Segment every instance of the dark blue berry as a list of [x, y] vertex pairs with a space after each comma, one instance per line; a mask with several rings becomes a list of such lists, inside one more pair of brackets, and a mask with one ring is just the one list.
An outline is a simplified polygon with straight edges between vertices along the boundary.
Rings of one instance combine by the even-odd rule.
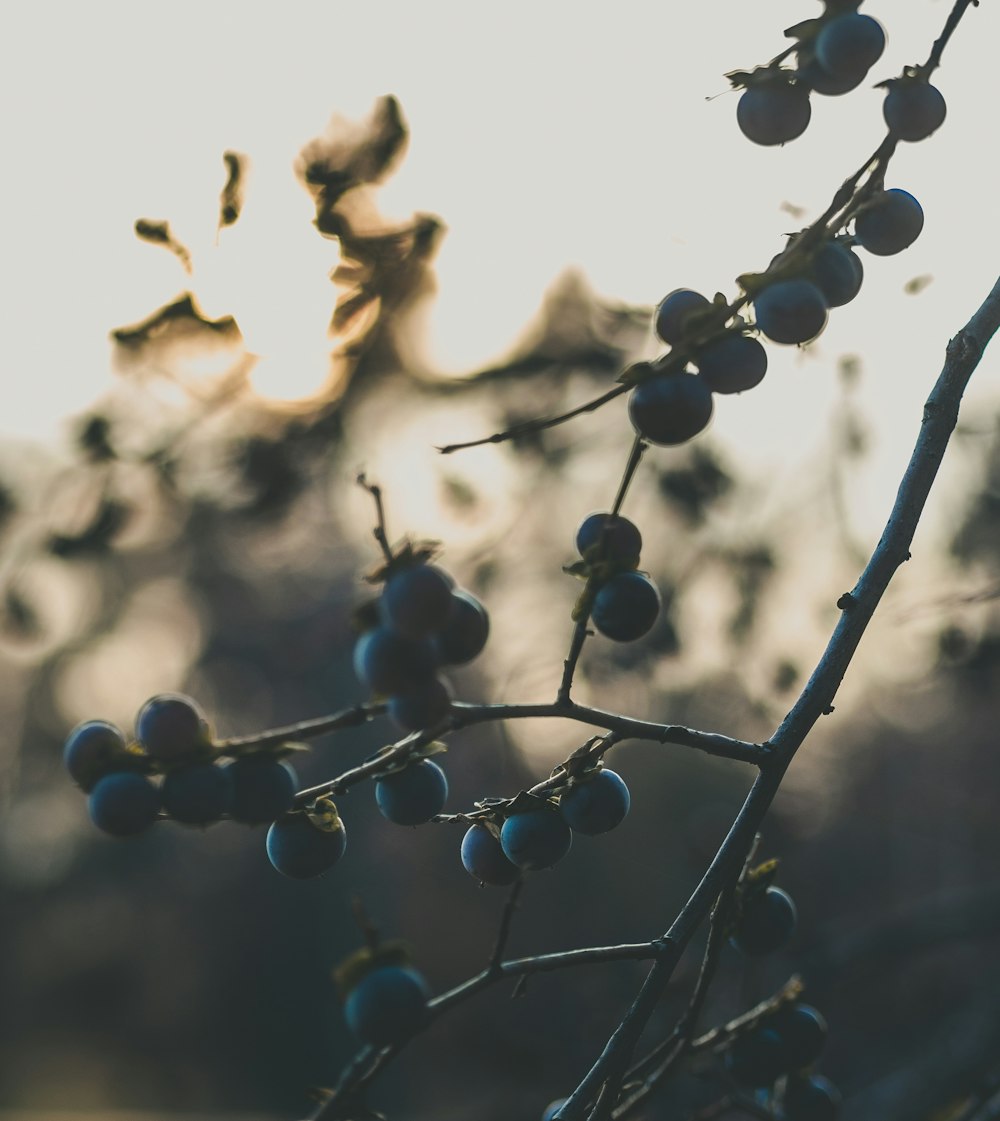
[[658, 305], [654, 317], [654, 326], [657, 334], [662, 341], [673, 346], [679, 345], [684, 339], [687, 321], [692, 314], [711, 306], [711, 301], [696, 291], [680, 287], [670, 292]]
[[280, 872], [286, 876], [297, 879], [305, 879], [317, 877], [329, 871], [344, 855], [346, 848], [346, 831], [342, 824], [335, 830], [325, 830], [315, 826], [305, 813], [295, 813], [279, 819], [272, 824], [266, 837], [266, 850], [271, 863]]
[[418, 1030], [426, 1020], [429, 989], [423, 977], [416, 970], [395, 966], [383, 966], [367, 974], [351, 991], [347, 997], [344, 1010], [347, 1024], [359, 1039], [373, 1047], [381, 1048], [400, 1041]]
[[89, 796], [88, 809], [91, 819], [99, 829], [112, 835], [122, 837], [135, 835], [150, 827], [157, 818], [160, 807], [160, 792], [146, 777], [133, 772], [117, 772], [105, 776], [96, 783]]
[[797, 1070], [815, 1063], [821, 1055], [826, 1043], [827, 1027], [825, 1020], [816, 1009], [808, 1005], [796, 1003], [782, 1007], [768, 1019], [768, 1025], [779, 1034], [782, 1044], [782, 1060], [785, 1072]]
[[924, 222], [923, 210], [917, 200], [905, 190], [893, 188], [875, 195], [858, 214], [855, 221], [855, 234], [857, 242], [867, 251], [880, 256], [892, 255], [905, 249], [914, 242], [922, 230]]
[[729, 334], [706, 345], [693, 357], [700, 376], [712, 392], [726, 394], [743, 392], [756, 386], [762, 381], [767, 369], [767, 352], [759, 341], [748, 336], [736, 334]]
[[161, 792], [163, 808], [175, 820], [186, 824], [205, 825], [218, 820], [231, 810], [234, 794], [231, 769], [205, 763], [182, 767], [168, 773], [164, 779]]
[[199, 706], [189, 697], [177, 694], [160, 694], [147, 701], [140, 710], [136, 720], [136, 738], [150, 756], [165, 760], [174, 760], [192, 753], [205, 746], [207, 741], [205, 716]]
[[591, 619], [596, 629], [602, 634], [615, 641], [625, 642], [637, 639], [649, 631], [657, 619], [662, 604], [657, 586], [646, 576], [636, 571], [626, 571], [614, 575], [603, 584], [595, 595], [591, 613]]
[[782, 1097], [782, 1113], [785, 1121], [835, 1121], [840, 1111], [841, 1095], [834, 1085], [821, 1075], [815, 1075], [805, 1078], [788, 1078]]
[[748, 87], [742, 95], [737, 105], [737, 121], [740, 129], [747, 138], [760, 145], [769, 146], [783, 144], [796, 138], [804, 132], [810, 120], [809, 87], [782, 79]]
[[683, 443], [703, 430], [712, 418], [713, 404], [711, 390], [700, 377], [685, 371], [655, 375], [635, 386], [629, 398], [628, 411], [632, 425], [639, 436], [655, 444], [667, 446]]
[[508, 860], [499, 841], [485, 825], [473, 824], [464, 836], [461, 847], [461, 858], [464, 868], [481, 883], [497, 886], [505, 886], [514, 882], [520, 874], [520, 869]]
[[828, 73], [814, 57], [797, 71], [797, 79], [819, 95], [828, 96], [840, 96], [857, 88], [865, 78], [867, 71], [838, 76]]
[[734, 1080], [748, 1087], [763, 1088], [770, 1086], [784, 1073], [782, 1062], [782, 1044], [777, 1032], [767, 1027], [757, 1026], [735, 1039], [726, 1054], [726, 1067]]
[[576, 547], [582, 556], [624, 564], [636, 564], [641, 553], [642, 542], [640, 531], [631, 521], [620, 515], [600, 512], [589, 515], [579, 527], [576, 537]]
[[389, 577], [383, 589], [380, 605], [383, 620], [396, 631], [414, 638], [419, 638], [443, 627], [446, 623], [452, 609], [452, 590], [454, 582], [450, 576], [438, 567], [426, 563], [400, 570]]
[[375, 796], [379, 810], [386, 819], [399, 825], [417, 825], [428, 821], [442, 810], [448, 795], [448, 783], [444, 771], [431, 760], [424, 759], [410, 764], [402, 770], [391, 773], [377, 780], [375, 784]]
[[432, 645], [427, 639], [413, 639], [381, 625], [360, 635], [354, 650], [354, 667], [359, 680], [377, 694], [386, 695], [409, 690], [432, 677], [438, 661]]
[[754, 894], [745, 901], [732, 938], [733, 945], [748, 956], [762, 956], [774, 952], [787, 944], [795, 930], [797, 915], [795, 906], [789, 895], [780, 888], [769, 886], [765, 891]]
[[567, 855], [572, 843], [572, 832], [556, 808], [547, 806], [513, 815], [507, 818], [501, 830], [501, 845], [506, 858], [522, 870], [531, 871], [550, 867]]
[[592, 835], [603, 833], [616, 827], [628, 813], [630, 806], [630, 794], [627, 786], [618, 774], [606, 768], [589, 779], [571, 786], [561, 794], [559, 804], [560, 812], [568, 825], [576, 832]]
[[489, 617], [483, 605], [468, 591], [457, 589], [452, 593], [453, 605], [445, 625], [432, 638], [435, 654], [443, 665], [462, 665], [472, 660], [484, 649], [489, 633]]
[[100, 778], [119, 767], [126, 752], [126, 739], [121, 730], [113, 724], [99, 720], [90, 720], [77, 725], [70, 733], [65, 742], [63, 753], [63, 763], [70, 775], [84, 790], [89, 792]]
[[843, 306], [855, 298], [860, 290], [863, 279], [863, 266], [859, 257], [849, 248], [840, 241], [826, 242], [816, 254], [812, 263], [811, 278], [821, 292], [828, 307]]
[[827, 306], [821, 290], [813, 282], [800, 278], [794, 278], [773, 283], [762, 289], [754, 298], [755, 324], [761, 332], [774, 342], [785, 344], [798, 344], [807, 342], [819, 335], [827, 322]]
[[815, 50], [817, 60], [825, 71], [834, 76], [850, 77], [863, 76], [881, 56], [885, 47], [885, 34], [880, 24], [871, 17], [854, 12], [837, 16], [824, 26], [816, 37]]
[[234, 820], [246, 824], [261, 824], [274, 821], [292, 808], [297, 784], [297, 777], [292, 767], [284, 761], [263, 755], [251, 755], [236, 760], [226, 768], [234, 786], [230, 814]]
[[406, 692], [393, 695], [388, 699], [387, 710], [392, 719], [402, 728], [409, 731], [417, 731], [432, 726], [444, 718], [450, 710], [452, 697], [451, 690], [441, 679], [433, 677]]
[[944, 97], [936, 87], [925, 82], [904, 79], [893, 82], [883, 104], [883, 113], [886, 124], [894, 135], [905, 141], [915, 142], [930, 136], [944, 122], [947, 110]]

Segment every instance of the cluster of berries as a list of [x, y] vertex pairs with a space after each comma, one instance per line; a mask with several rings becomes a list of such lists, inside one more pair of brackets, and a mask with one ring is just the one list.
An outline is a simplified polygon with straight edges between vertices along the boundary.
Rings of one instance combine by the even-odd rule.
[[567, 854], [571, 846], [573, 832], [596, 836], [615, 828], [626, 816], [630, 807], [630, 794], [627, 786], [617, 773], [605, 768], [577, 776], [561, 793], [557, 803], [527, 794], [520, 794], [508, 808], [502, 824], [491, 818], [473, 824], [465, 834], [461, 847], [461, 859], [466, 870], [484, 885], [508, 886], [524, 871], [535, 871], [553, 866]]
[[360, 612], [362, 631], [354, 649], [354, 667], [359, 680], [375, 694], [387, 698], [388, 713], [403, 730], [420, 731], [442, 720], [450, 710], [452, 695], [447, 683], [436, 673], [440, 667], [466, 664], [483, 650], [489, 633], [489, 618], [483, 606], [471, 593], [457, 587], [452, 577], [439, 566], [426, 563], [419, 552], [404, 548], [381, 575], [385, 582], [380, 596]]
[[[883, 53], [886, 41], [884, 30], [874, 18], [855, 12], [838, 12], [832, 3], [822, 17], [805, 21], [785, 33], [797, 39], [795, 50], [797, 69], [786, 69], [775, 63], [750, 72], [735, 72], [729, 77], [745, 90], [737, 106], [737, 122], [744, 135], [756, 144], [771, 146], [785, 143], [803, 134], [811, 119], [810, 93], [836, 97], [856, 89]], [[905, 141], [919, 141], [934, 133], [946, 117], [945, 99], [919, 67], [907, 67], [902, 76], [879, 84], [888, 91], [883, 106], [883, 116], [892, 136]]]

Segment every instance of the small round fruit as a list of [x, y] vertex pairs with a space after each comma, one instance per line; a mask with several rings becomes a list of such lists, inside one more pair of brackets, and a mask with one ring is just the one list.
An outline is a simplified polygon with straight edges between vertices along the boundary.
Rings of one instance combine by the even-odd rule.
[[762, 956], [772, 953], [786, 945], [794, 933], [797, 917], [796, 908], [790, 896], [780, 888], [769, 886], [764, 892], [756, 894], [745, 903], [732, 938], [733, 945], [748, 956]]
[[418, 731], [429, 727], [441, 721], [451, 710], [452, 693], [447, 684], [437, 677], [433, 677], [406, 692], [393, 695], [388, 699], [387, 710], [391, 718], [403, 729], [409, 731]]
[[344, 1008], [345, 1018], [349, 1027], [360, 1040], [377, 1049], [399, 1042], [419, 1029], [426, 1020], [429, 989], [423, 977], [414, 969], [395, 966], [383, 966], [368, 973], [348, 994]]
[[855, 221], [855, 233], [857, 242], [867, 251], [879, 256], [893, 255], [905, 249], [914, 242], [922, 230], [924, 222], [923, 210], [917, 200], [905, 190], [893, 188], [875, 195], [858, 214]]
[[167, 693], [154, 696], [143, 705], [136, 719], [136, 738], [149, 755], [161, 760], [174, 760], [195, 752], [207, 743], [206, 731], [207, 725], [204, 714], [195, 701], [184, 695]]
[[618, 826], [630, 810], [630, 794], [627, 786], [618, 774], [606, 768], [589, 779], [569, 787], [560, 797], [559, 808], [566, 823], [576, 832], [592, 835], [604, 833]]
[[667, 294], [657, 307], [654, 316], [654, 325], [656, 333], [662, 341], [672, 346], [679, 345], [684, 339], [686, 324], [691, 314], [710, 307], [712, 302], [702, 294], [690, 289], [678, 288]]
[[363, 633], [355, 645], [353, 658], [355, 671], [360, 681], [375, 693], [384, 695], [406, 691], [429, 679], [434, 673], [437, 660], [432, 643], [426, 639], [414, 639], [381, 625]]
[[591, 619], [596, 629], [606, 637], [619, 642], [633, 641], [643, 636], [652, 628], [660, 612], [661, 602], [659, 591], [650, 578], [636, 571], [628, 571], [615, 574], [602, 585], [595, 596], [591, 612]]
[[463, 838], [461, 849], [461, 861], [466, 870], [481, 883], [496, 886], [506, 886], [514, 882], [520, 874], [520, 869], [508, 860], [499, 841], [485, 825], [473, 824]]
[[883, 105], [883, 113], [886, 124], [893, 134], [904, 141], [915, 142], [926, 138], [938, 129], [945, 120], [947, 110], [944, 97], [936, 87], [925, 82], [903, 80], [892, 83]]
[[735, 1039], [726, 1054], [726, 1067], [734, 1080], [746, 1086], [757, 1088], [770, 1087], [784, 1072], [781, 1059], [781, 1039], [775, 1031], [767, 1027], [758, 1026]]
[[753, 388], [761, 382], [767, 370], [767, 352], [758, 340], [745, 335], [729, 334], [707, 345], [695, 355], [694, 360], [700, 375], [712, 392], [725, 394], [738, 393]]
[[553, 866], [567, 854], [572, 844], [572, 831], [555, 807], [546, 806], [513, 815], [507, 818], [502, 827], [500, 840], [503, 851], [509, 861], [522, 870], [533, 871]]
[[264, 755], [251, 755], [236, 760], [226, 768], [233, 785], [233, 795], [230, 814], [233, 820], [250, 825], [272, 822], [290, 810], [294, 802], [297, 783], [297, 777], [292, 767], [283, 760]]
[[342, 825], [333, 831], [317, 828], [305, 813], [295, 813], [279, 819], [271, 825], [266, 838], [266, 852], [273, 867], [286, 876], [297, 879], [307, 879], [321, 876], [339, 862], [346, 850], [346, 830]]
[[800, 136], [808, 126], [811, 116], [808, 86], [780, 79], [775, 81], [753, 86], [745, 90], [737, 105], [737, 121], [740, 129], [748, 139], [760, 145], [770, 146], [783, 144]]
[[775, 342], [785, 344], [798, 344], [807, 342], [818, 336], [826, 325], [827, 317], [827, 306], [821, 290], [812, 282], [798, 277], [769, 284], [754, 297], [754, 309], [756, 326], [767, 337]]
[[840, 241], [829, 241], [817, 252], [812, 263], [811, 278], [821, 292], [828, 307], [837, 307], [845, 305], [855, 298], [860, 290], [863, 279], [863, 266], [859, 257], [849, 248]]
[[462, 665], [471, 661], [484, 649], [489, 633], [489, 618], [486, 609], [469, 591], [457, 589], [452, 592], [453, 605], [446, 623], [432, 638], [434, 653], [443, 665]]
[[685, 371], [656, 375], [636, 385], [629, 398], [628, 409], [631, 422], [638, 436], [655, 444], [666, 446], [683, 443], [703, 430], [711, 419], [713, 407], [712, 394], [707, 384], [696, 375]]
[[384, 622], [395, 630], [412, 638], [419, 638], [444, 627], [452, 609], [452, 589], [455, 583], [448, 574], [438, 567], [428, 564], [419, 564], [394, 573], [385, 583], [380, 602], [380, 609]]
[[135, 835], [149, 828], [158, 817], [160, 806], [160, 792], [145, 776], [132, 772], [116, 772], [105, 776], [96, 783], [88, 797], [88, 810], [93, 823], [101, 830], [114, 836], [123, 837]]
[[835, 1121], [840, 1111], [841, 1095], [834, 1085], [821, 1075], [815, 1075], [805, 1078], [788, 1078], [782, 1097], [782, 1113], [786, 1121]]
[[881, 56], [885, 48], [885, 34], [880, 24], [872, 17], [854, 12], [843, 14], [834, 18], [821, 29], [816, 38], [815, 45], [816, 59], [825, 71], [834, 76], [850, 77], [865, 74]]
[[637, 562], [641, 551], [642, 539], [640, 531], [630, 520], [622, 516], [599, 511], [588, 516], [580, 526], [576, 535], [576, 547], [582, 557], [609, 561], [613, 563], [632, 564]]
[[824, 1018], [816, 1009], [808, 1005], [797, 1003], [783, 1006], [768, 1020], [768, 1025], [776, 1031], [781, 1039], [783, 1068], [786, 1072], [798, 1070], [816, 1062], [824, 1050], [828, 1029]]
[[410, 826], [425, 823], [442, 810], [448, 796], [448, 783], [444, 771], [431, 760], [423, 759], [377, 780], [375, 784], [375, 797], [380, 812], [386, 819], [397, 824]]
[[232, 779], [229, 768], [217, 766], [211, 763], [203, 763], [179, 768], [168, 773], [164, 779], [161, 792], [163, 807], [170, 817], [185, 824], [206, 825], [219, 820], [231, 810], [234, 794]]
[[64, 766], [72, 778], [84, 791], [89, 792], [100, 778], [114, 770], [127, 754], [125, 735], [116, 725], [100, 720], [90, 720], [77, 725], [70, 733], [65, 742], [63, 753]]
[[561, 1098], [553, 1101], [548, 1105], [543, 1113], [541, 1121], [552, 1121], [558, 1111], [565, 1103], [569, 1099]]

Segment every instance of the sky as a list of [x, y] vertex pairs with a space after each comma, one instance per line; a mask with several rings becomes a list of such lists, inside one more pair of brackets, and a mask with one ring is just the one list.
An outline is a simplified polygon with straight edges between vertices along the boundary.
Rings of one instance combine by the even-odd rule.
[[[8, 170], [3, 216], [3, 365], [8, 391], [0, 419], [0, 438], [52, 441], [65, 432], [67, 420], [114, 384], [107, 331], [151, 312], [191, 283], [171, 255], [135, 240], [136, 217], [166, 218], [194, 256], [198, 292], [210, 314], [234, 312], [252, 347], [297, 372], [304, 391], [321, 380], [335, 248], [312, 229], [312, 205], [290, 170], [296, 155], [335, 112], [358, 118], [386, 92], [398, 96], [412, 131], [408, 155], [379, 196], [386, 214], [437, 213], [449, 227], [437, 260], [438, 297], [431, 318], [426, 359], [445, 371], [459, 373], [495, 359], [512, 343], [559, 272], [573, 266], [602, 297], [652, 305], [678, 285], [735, 296], [737, 274], [766, 266], [787, 233], [813, 218], [883, 136], [880, 91], [865, 87], [843, 98], [816, 98], [807, 134], [780, 149], [756, 147], [741, 136], [724, 72], [762, 64], [785, 46], [782, 29], [821, 10], [805, 0], [679, 4], [628, 0], [612, 5], [514, 0], [499, 7], [447, 0], [406, 3], [297, 2], [279, 6], [179, 0], [169, 6], [99, 0], [84, 6], [62, 1], [11, 8], [1, 74]], [[882, 517], [948, 339], [976, 308], [996, 279], [1000, 233], [997, 165], [990, 112], [1000, 13], [988, 2], [966, 13], [936, 79], [950, 110], [943, 129], [923, 143], [902, 145], [886, 180], [920, 199], [927, 223], [914, 247], [894, 258], [866, 258], [866, 287], [807, 352], [772, 347], [769, 376], [758, 390], [718, 405], [712, 431], [748, 460], [804, 456], [822, 439], [838, 395], [836, 359], [847, 352], [863, 356], [860, 395], [873, 431], [872, 509]], [[880, 0], [863, 6], [887, 28], [888, 46], [871, 83], [924, 59], [951, 6], [946, 0]], [[244, 217], [216, 243], [216, 205], [228, 148], [248, 154], [253, 162]], [[987, 360], [973, 384], [970, 409], [995, 399], [997, 362]], [[904, 293], [908, 279], [933, 277], [918, 296]]]

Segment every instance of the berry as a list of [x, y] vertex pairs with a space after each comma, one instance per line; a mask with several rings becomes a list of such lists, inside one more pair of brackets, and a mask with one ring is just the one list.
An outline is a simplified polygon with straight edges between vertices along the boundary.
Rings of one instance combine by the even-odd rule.
[[767, 353], [758, 340], [739, 334], [728, 334], [704, 347], [693, 357], [701, 378], [713, 392], [726, 394], [743, 392], [756, 386], [764, 377], [767, 367]]
[[630, 806], [630, 794], [627, 786], [618, 774], [608, 769], [603, 769], [591, 778], [570, 787], [561, 795], [559, 805], [560, 811], [567, 824], [576, 832], [592, 835], [603, 833], [616, 827], [628, 813]]
[[147, 829], [157, 818], [160, 807], [160, 792], [146, 777], [133, 772], [116, 772], [105, 776], [96, 783], [89, 796], [88, 809], [91, 819], [99, 829], [112, 835], [122, 837], [135, 835]]
[[636, 640], [651, 629], [659, 614], [661, 603], [659, 591], [650, 578], [636, 571], [626, 571], [615, 574], [601, 586], [594, 598], [591, 614], [592, 623], [600, 633], [615, 641], [624, 642]]
[[286, 876], [297, 879], [307, 879], [317, 877], [329, 871], [344, 855], [346, 848], [346, 831], [342, 824], [335, 830], [325, 830], [317, 827], [305, 813], [294, 813], [281, 818], [271, 825], [266, 838], [266, 852], [274, 868]]
[[89, 792], [99, 779], [119, 766], [127, 753], [125, 736], [117, 726], [106, 721], [92, 720], [77, 725], [70, 733], [65, 742], [63, 753], [63, 763], [70, 775], [85, 791]]
[[771, 1086], [784, 1072], [781, 1059], [782, 1043], [778, 1033], [768, 1027], [758, 1026], [735, 1039], [726, 1054], [725, 1060], [728, 1071], [734, 1080], [749, 1087], [760, 1088]]
[[898, 80], [892, 83], [883, 105], [883, 113], [886, 124], [893, 134], [904, 141], [919, 141], [931, 135], [944, 122], [947, 110], [944, 97], [936, 87], [925, 82], [905, 80]]
[[445, 682], [435, 676], [406, 692], [391, 696], [388, 701], [387, 710], [392, 719], [404, 730], [417, 731], [435, 724], [444, 718], [450, 710], [452, 696], [451, 691]]
[[500, 839], [503, 851], [509, 861], [521, 869], [531, 871], [550, 867], [567, 855], [572, 843], [572, 831], [555, 807], [546, 806], [507, 817], [502, 827]]
[[434, 652], [442, 664], [451, 665], [464, 664], [474, 659], [484, 648], [489, 634], [489, 616], [483, 605], [468, 591], [458, 589], [452, 592], [452, 609], [445, 624], [432, 638]]
[[413, 639], [383, 626], [366, 631], [357, 641], [354, 651], [354, 667], [359, 680], [377, 694], [388, 694], [404, 692], [428, 680], [436, 667], [436, 657], [431, 643], [425, 639]]
[[444, 626], [452, 609], [452, 590], [454, 582], [450, 576], [438, 567], [426, 563], [400, 570], [389, 577], [383, 590], [380, 602], [381, 613], [385, 623], [400, 633], [413, 638], [419, 638]]
[[737, 121], [740, 129], [747, 138], [757, 144], [767, 146], [783, 144], [800, 136], [808, 125], [811, 115], [808, 86], [779, 79], [746, 88], [737, 105]]
[[923, 228], [924, 218], [922, 209], [916, 199], [904, 190], [893, 188], [875, 195], [858, 214], [855, 221], [855, 233], [858, 244], [871, 253], [881, 256], [893, 255], [905, 249], [915, 241]]
[[552, 1121], [558, 1111], [565, 1103], [569, 1099], [561, 1098], [553, 1101], [548, 1105], [543, 1113], [541, 1121]]
[[414, 969], [395, 966], [383, 966], [370, 972], [354, 987], [346, 998], [344, 1011], [347, 1024], [359, 1039], [373, 1047], [381, 1048], [400, 1041], [418, 1030], [426, 1020], [429, 989], [423, 977]]
[[520, 873], [520, 869], [508, 860], [500, 843], [488, 828], [481, 824], [473, 824], [463, 838], [461, 849], [462, 864], [469, 873], [482, 883], [497, 886], [505, 886], [514, 882]]
[[783, 1006], [768, 1021], [768, 1025], [777, 1032], [782, 1042], [782, 1058], [784, 1071], [797, 1070], [810, 1065], [818, 1060], [824, 1048], [827, 1035], [827, 1025], [821, 1014], [811, 1006], [797, 1003]]
[[761, 956], [772, 953], [787, 944], [795, 930], [797, 915], [795, 906], [789, 895], [779, 888], [770, 885], [766, 890], [750, 897], [744, 904], [732, 940], [734, 946], [748, 956]]
[[594, 558], [622, 564], [634, 564], [640, 555], [642, 544], [642, 538], [639, 530], [631, 521], [621, 515], [599, 512], [588, 516], [580, 526], [576, 535], [576, 547], [583, 558], [591, 554]]
[[838, 307], [847, 304], [857, 296], [863, 280], [863, 266], [859, 257], [841, 241], [829, 241], [815, 255], [812, 265], [811, 279], [820, 290], [828, 307]]
[[684, 288], [672, 290], [658, 305], [654, 317], [655, 332], [662, 341], [672, 346], [679, 345], [683, 340], [687, 322], [691, 314], [711, 306], [711, 301], [696, 291]]
[[230, 815], [234, 820], [246, 824], [261, 824], [274, 821], [293, 807], [298, 776], [287, 762], [264, 755], [251, 755], [236, 760], [226, 768], [234, 786]]
[[759, 330], [772, 341], [785, 344], [796, 344], [808, 342], [818, 336], [825, 326], [827, 318], [827, 306], [821, 290], [812, 282], [799, 277], [770, 284], [759, 292], [754, 299], [755, 322]]
[[161, 790], [163, 807], [174, 820], [187, 824], [206, 825], [218, 820], [228, 812], [232, 805], [234, 793], [230, 769], [216, 766], [210, 762], [183, 767], [167, 773]]
[[828, 73], [814, 57], [797, 71], [797, 79], [818, 94], [825, 96], [840, 96], [857, 88], [865, 78], [867, 71], [838, 76]]
[[711, 391], [706, 383], [692, 373], [682, 371], [656, 375], [636, 385], [629, 398], [628, 410], [631, 423], [640, 437], [655, 444], [672, 445], [683, 443], [703, 430], [711, 418], [713, 406]]
[[174, 760], [192, 753], [205, 746], [208, 738], [206, 734], [207, 724], [202, 710], [191, 698], [178, 694], [166, 694], [155, 695], [142, 706], [136, 719], [136, 737], [147, 753], [157, 759]]
[[783, 1116], [786, 1121], [834, 1121], [840, 1112], [841, 1096], [835, 1086], [822, 1076], [816, 1075], [806, 1078], [788, 1078], [782, 1098]]
[[448, 795], [448, 783], [444, 771], [431, 760], [423, 759], [409, 765], [403, 769], [384, 776], [375, 782], [375, 797], [380, 812], [389, 821], [402, 825], [417, 825], [428, 821], [442, 810]]
[[880, 24], [870, 16], [855, 13], [843, 14], [833, 19], [820, 30], [815, 40], [815, 52], [818, 63], [829, 74], [836, 77], [863, 77], [881, 56], [885, 47], [885, 34]]

